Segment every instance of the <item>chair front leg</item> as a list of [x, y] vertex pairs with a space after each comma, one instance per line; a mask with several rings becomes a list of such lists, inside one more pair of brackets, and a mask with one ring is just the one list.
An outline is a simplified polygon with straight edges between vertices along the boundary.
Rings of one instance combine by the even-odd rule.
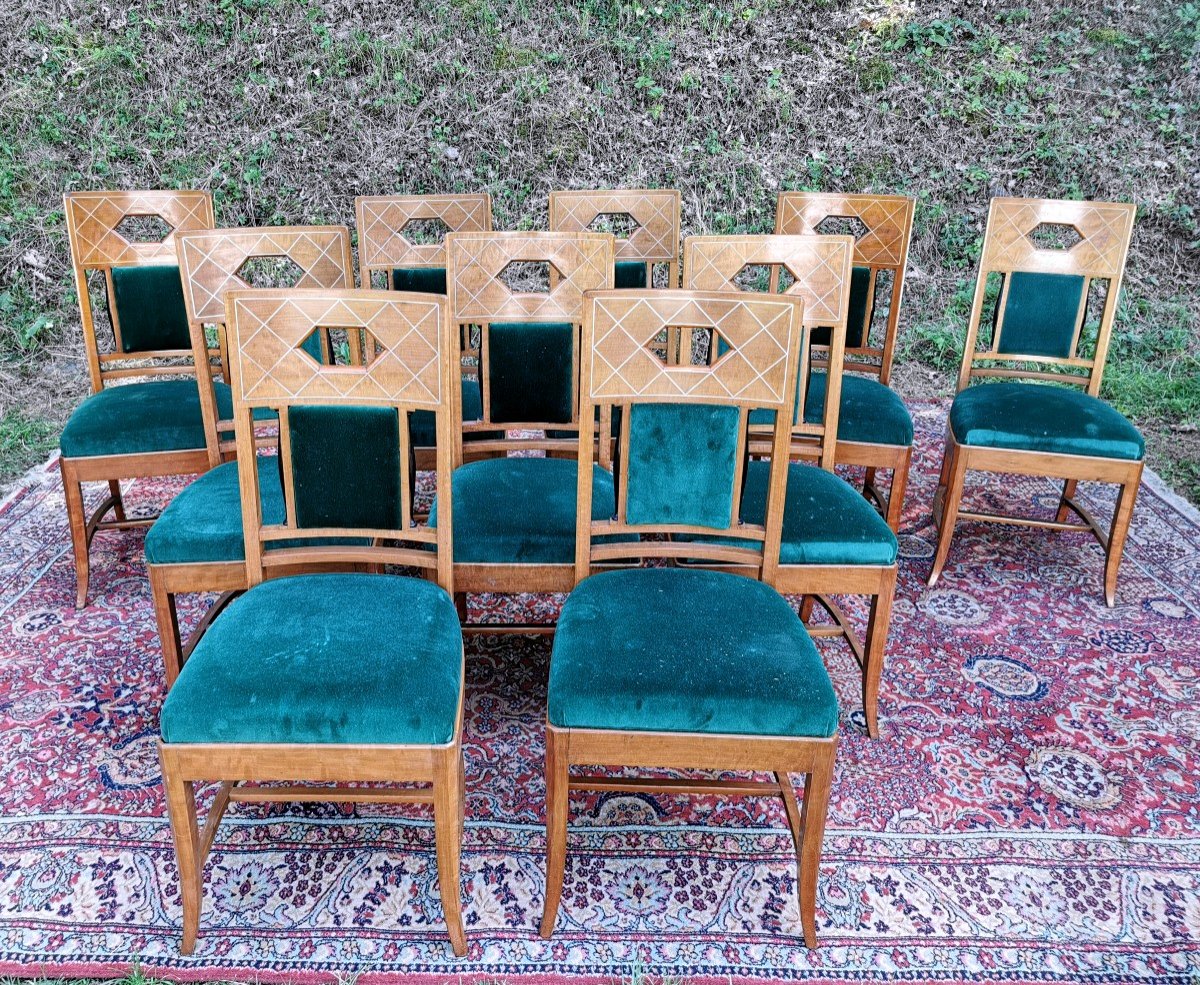
[[149, 579], [153, 605], [164, 662], [165, 677], [168, 691], [178, 677], [182, 665], [182, 643], [180, 638], [175, 596], [166, 589], [161, 575], [152, 564], [149, 568]]
[[1141, 468], [1120, 488], [1108, 539], [1105, 573], [1105, 596], [1108, 607], [1114, 607], [1119, 567], [1121, 563], [1128, 532], [1140, 484]]
[[202, 900], [202, 877], [200, 841], [193, 784], [178, 777], [173, 768], [169, 750], [160, 746], [160, 761], [180, 881], [180, 891], [183, 913], [183, 930], [181, 953], [188, 956], [192, 953], [197, 939]]
[[1068, 503], [1075, 495], [1078, 483], [1078, 481], [1073, 479], [1069, 479], [1064, 482], [1064, 486], [1060, 499], [1060, 503], [1056, 512], [1055, 521], [1059, 523], [1066, 523], [1072, 512]]
[[892, 479], [884, 518], [894, 533], [899, 533], [907, 486], [912, 454], [911, 444], [907, 449], [903, 462], [897, 464], [892, 473]]
[[456, 741], [451, 748], [437, 753], [433, 789], [436, 853], [440, 894], [453, 953], [460, 957], [466, 954], [467, 944], [462, 922], [461, 889], [461, 849], [463, 826], [463, 767], [461, 741]]
[[89, 581], [89, 541], [87, 531], [87, 524], [81, 483], [77, 480], [64, 459], [60, 459], [60, 468], [73, 551], [77, 585], [76, 608], [86, 607]]
[[879, 737], [878, 712], [878, 697], [883, 667], [885, 662], [886, 648], [897, 577], [897, 569], [893, 568], [880, 592], [872, 598], [864, 645], [864, 664], [862, 670], [862, 699], [868, 736], [873, 739]]
[[[946, 483], [942, 489], [941, 508], [938, 542], [931, 572], [927, 583], [931, 587], [935, 585], [945, 563], [953, 535], [963, 489], [966, 470], [966, 456], [961, 446], [948, 437], [947, 460], [943, 465], [943, 470], [946, 475]], [[935, 502], [935, 520], [937, 520], [937, 503]]]
[[569, 801], [569, 745], [567, 733], [546, 725], [546, 775], [547, 797], [546, 807], [547, 825], [546, 841], [547, 849], [547, 870], [543, 912], [540, 929], [541, 938], [549, 939], [552, 935], [560, 902], [565, 875], [567, 824]]
[[806, 945], [811, 949], [818, 946], [815, 917], [818, 879], [821, 853], [833, 773], [837, 740], [835, 735], [829, 742], [828, 753], [813, 764], [811, 772], [806, 775], [802, 808], [800, 820], [801, 838], [798, 879], [798, 899], [802, 927]]

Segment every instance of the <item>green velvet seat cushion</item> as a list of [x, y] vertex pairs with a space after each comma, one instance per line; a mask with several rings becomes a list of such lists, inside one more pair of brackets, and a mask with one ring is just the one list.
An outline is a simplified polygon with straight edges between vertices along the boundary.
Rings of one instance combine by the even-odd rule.
[[[835, 474], [812, 465], [790, 463], [781, 538], [780, 560], [782, 565], [890, 565], [896, 562], [898, 551], [897, 537], [878, 513], [860, 493]], [[770, 475], [768, 461], [750, 461], [746, 468], [741, 514], [744, 522], [760, 524], [765, 520], [766, 500]], [[745, 546], [745, 542], [715, 536], [711, 538], [685, 537], [680, 539], [710, 540], [715, 543]]]
[[[902, 399], [889, 387], [870, 377], [845, 374], [842, 378], [842, 390], [839, 410], [838, 439], [842, 441], [869, 443], [906, 447], [912, 444], [914, 432], [912, 419]], [[811, 373], [806, 397], [805, 419], [809, 423], [819, 423], [823, 417], [827, 373]], [[773, 421], [773, 411], [755, 410], [750, 413], [750, 424], [767, 425]]]
[[[410, 440], [414, 447], [427, 448], [436, 446], [436, 418], [432, 411], [415, 411], [409, 416]], [[478, 380], [464, 376], [461, 380], [462, 408], [462, 418], [464, 422], [479, 421], [483, 413], [481, 392]], [[503, 437], [503, 431], [498, 432], [476, 432], [463, 434], [464, 441], [479, 440], [494, 436]]]
[[[176, 495], [148, 531], [145, 540], [146, 562], [152, 564], [220, 562], [245, 560], [244, 541], [237, 462], [227, 462], [203, 473]], [[284, 501], [277, 457], [260, 456], [257, 460], [263, 521], [270, 524], [284, 521]]]
[[[482, 459], [456, 468], [452, 476], [454, 560], [458, 563], [570, 564], [574, 562], [577, 489], [577, 461], [573, 459], [517, 458]], [[592, 519], [609, 519], [615, 512], [615, 498], [612, 474], [594, 465]], [[435, 499], [430, 516], [430, 524], [436, 526], [437, 504]]]
[[813, 642], [788, 602], [768, 586], [744, 576], [695, 569], [641, 568], [596, 574], [582, 581], [570, 595], [560, 615], [553, 646], [548, 689], [548, 721], [558, 727], [649, 732], [694, 732], [716, 734], [828, 737], [836, 731], [839, 710], [832, 684]]
[[489, 328], [487, 378], [490, 395], [491, 420], [498, 423], [570, 423], [574, 409], [573, 380], [577, 328], [572, 323], [492, 323]]
[[206, 447], [196, 379], [184, 378], [109, 386], [85, 399], [70, 417], [61, 435], [60, 446], [64, 457], [72, 458], [200, 449]]
[[121, 334], [122, 349], [126, 354], [155, 350], [187, 350], [192, 348], [180, 273], [177, 264], [143, 266], [121, 266], [112, 268], [113, 299]]
[[169, 743], [445, 744], [453, 738], [462, 684], [462, 636], [452, 599], [438, 585], [419, 579], [377, 574], [311, 574], [265, 581], [231, 603], [200, 640], [163, 704], [160, 721], [163, 740]]
[[950, 425], [956, 441], [966, 445], [1138, 461], [1144, 457], [1144, 439], [1135, 427], [1117, 411], [1103, 401], [1080, 390], [1057, 385], [1015, 381], [982, 384], [969, 387], [955, 397], [949, 416]]
[[425, 268], [395, 268], [392, 272], [392, 283], [393, 289], [398, 291], [443, 294], [447, 294], [446, 283], [446, 270], [441, 267], [427, 267]]
[[647, 268], [645, 263], [641, 261], [616, 261], [614, 269], [614, 287], [618, 289], [641, 289], [647, 287]]

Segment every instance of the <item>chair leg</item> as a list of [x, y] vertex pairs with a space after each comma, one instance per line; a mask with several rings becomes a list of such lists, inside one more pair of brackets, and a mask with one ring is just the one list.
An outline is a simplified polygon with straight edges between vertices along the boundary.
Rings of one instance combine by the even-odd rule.
[[543, 914], [540, 929], [541, 938], [549, 939], [552, 935], [560, 903], [565, 874], [567, 823], [569, 800], [569, 763], [567, 734], [548, 725], [546, 731], [546, 775], [547, 797], [546, 807], [547, 825], [546, 841], [547, 849], [547, 870]]
[[198, 932], [202, 898], [202, 874], [199, 846], [199, 834], [193, 784], [176, 776], [171, 767], [170, 754], [160, 746], [160, 761], [179, 873], [183, 918], [182, 954], [189, 955], [193, 952]]
[[180, 637], [175, 596], [167, 591], [155, 566], [149, 566], [149, 579], [154, 610], [163, 658], [167, 690], [173, 685], [179, 674], [182, 664], [182, 643]]
[[119, 480], [109, 480], [108, 483], [112, 500], [112, 508], [114, 512], [116, 520], [123, 522], [127, 519], [124, 508]]
[[460, 957], [466, 954], [467, 944], [462, 922], [461, 891], [461, 848], [463, 824], [463, 767], [461, 743], [457, 741], [452, 748], [439, 753], [433, 788], [436, 851], [440, 894], [453, 953]]
[[456, 592], [453, 596], [455, 607], [460, 623], [466, 623], [468, 618], [467, 597], [466, 592]]
[[811, 617], [815, 601], [815, 596], [810, 594], [802, 596], [799, 612], [799, 616], [802, 622], [807, 624]]
[[864, 644], [865, 659], [862, 671], [862, 699], [868, 736], [873, 739], [879, 737], [878, 712], [878, 695], [884, 663], [896, 582], [896, 573], [893, 569], [888, 584], [872, 600]]
[[884, 518], [894, 533], [899, 534], [913, 447], [909, 446], [903, 463], [893, 469], [891, 485], [889, 492], [887, 507]]
[[829, 753], [824, 762], [814, 765], [812, 772], [806, 775], [802, 810], [800, 817], [800, 846], [798, 864], [799, 907], [805, 942], [810, 949], [818, 946], [815, 917], [819, 867], [836, 751], [836, 738], [831, 740]]
[[60, 459], [60, 467], [73, 550], [77, 585], [76, 608], [84, 608], [87, 603], [89, 576], [89, 544], [87, 532], [87, 518], [85, 511], [81, 484], [69, 473], [66, 462]]
[[1077, 489], [1078, 481], [1073, 479], [1069, 479], [1064, 482], [1063, 491], [1060, 498], [1060, 502], [1056, 514], [1055, 521], [1059, 523], [1063, 523], [1067, 521], [1071, 513], [1071, 509], [1067, 504], [1067, 500], [1073, 498]]
[[947, 448], [948, 466], [945, 462], [942, 469], [946, 474], [946, 482], [942, 494], [942, 505], [937, 548], [931, 572], [927, 582], [930, 587], [935, 585], [945, 563], [953, 535], [961, 498], [966, 470], [966, 457], [960, 446], [950, 441]]
[[1105, 570], [1105, 596], [1107, 605], [1112, 608], [1115, 604], [1115, 596], [1119, 569], [1140, 483], [1140, 469], [1137, 475], [1121, 486], [1119, 493], [1109, 537]]

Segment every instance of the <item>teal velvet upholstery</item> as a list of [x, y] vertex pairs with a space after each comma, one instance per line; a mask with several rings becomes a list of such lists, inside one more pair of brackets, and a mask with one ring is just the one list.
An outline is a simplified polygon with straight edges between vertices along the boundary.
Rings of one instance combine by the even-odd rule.
[[304, 351], [315, 361], [319, 364], [323, 364], [325, 359], [322, 336], [322, 332], [314, 331], [302, 342], [300, 348]]
[[1117, 411], [1099, 399], [1078, 389], [1050, 384], [1014, 381], [982, 384], [968, 387], [955, 397], [949, 416], [950, 426], [956, 440], [965, 445], [1087, 456], [1136, 461], [1143, 459], [1145, 448], [1144, 439], [1135, 427]]
[[112, 268], [113, 295], [111, 302], [116, 311], [121, 333], [122, 350], [127, 354], [153, 350], [190, 349], [191, 343], [181, 278], [177, 264], [147, 266], [122, 266]]
[[526, 422], [571, 423], [574, 406], [572, 384], [576, 330], [571, 323], [492, 323], [489, 332], [488, 384], [490, 388], [491, 420], [497, 422]]
[[[570, 564], [574, 562], [577, 489], [577, 461], [573, 459], [515, 458], [486, 459], [457, 467], [452, 476], [454, 561], [460, 563]], [[594, 466], [592, 519], [608, 519], [616, 512], [612, 475], [598, 466]], [[430, 512], [430, 524], [436, 527], [437, 507], [436, 499]]]
[[1005, 307], [998, 351], [1006, 354], [1066, 357], [1071, 355], [1072, 342], [1086, 280], [1080, 275], [1028, 272], [1014, 272], [1009, 275], [1008, 295]]
[[[63, 456], [70, 458], [132, 454], [205, 448], [205, 442], [197, 380], [184, 378], [109, 386], [85, 399], [72, 414], [61, 435], [60, 445]], [[227, 386], [224, 395], [232, 406]]]
[[351, 527], [397, 529], [402, 528], [401, 491], [401, 470], [398, 414], [394, 408], [358, 406], [292, 406], [288, 412], [296, 522], [299, 527]]
[[693, 569], [645, 568], [600, 573], [583, 580], [567, 599], [560, 616], [553, 645], [548, 690], [548, 721], [556, 727], [721, 734], [827, 737], [837, 731], [838, 707], [832, 684], [814, 644], [788, 602], [767, 585], [743, 576]]
[[647, 268], [645, 263], [641, 261], [616, 261], [614, 271], [614, 287], [618, 289], [641, 289], [647, 287]]
[[[436, 446], [436, 418], [432, 411], [416, 411], [409, 415], [410, 441], [414, 447], [427, 448]], [[462, 418], [464, 422], [480, 421], [483, 412], [481, 391], [478, 379], [463, 377], [461, 381], [462, 407]], [[464, 441], [479, 440], [491, 437], [503, 437], [503, 431], [496, 432], [477, 432], [463, 435]]]
[[740, 419], [738, 407], [727, 405], [689, 404], [654, 404], [633, 404], [630, 414], [626, 514], [629, 524], [692, 524], [727, 529], [732, 517]]
[[162, 739], [169, 743], [443, 744], [452, 740], [462, 685], [462, 636], [451, 598], [437, 585], [420, 579], [371, 574], [312, 574], [266, 581], [232, 602], [202, 637], [165, 700], [160, 717]]
[[[874, 298], [870, 296], [870, 268], [865, 266], [853, 266], [851, 273], [851, 281], [847, 317], [846, 347], [853, 348], [864, 346], [869, 339], [869, 331], [874, 315]], [[829, 345], [831, 333], [829, 327], [815, 327], [812, 332], [812, 341], [814, 345]]]
[[[898, 559], [897, 537], [867, 500], [837, 475], [815, 466], [791, 462], [788, 468], [787, 485], [781, 538], [780, 561], [782, 565], [891, 565]], [[745, 477], [741, 514], [746, 523], [763, 524], [765, 517], [770, 465], [767, 461], [748, 462]], [[703, 540], [736, 546], [746, 546], [746, 542], [727, 538], [680, 537], [684, 540]]]
[[[789, 465], [781, 545], [780, 560], [783, 565], [890, 565], [896, 561], [898, 550], [896, 536], [868, 501], [844, 480], [829, 471], [810, 465], [794, 463]], [[769, 478], [769, 462], [756, 461], [748, 463], [742, 506], [742, 517], [747, 523], [764, 522]]]
[[[843, 374], [837, 438], [843, 441], [873, 443], [897, 446], [910, 446], [913, 442], [913, 422], [907, 408], [899, 396], [889, 387], [870, 377]], [[826, 373], [811, 373], [806, 400], [805, 418], [809, 423], [819, 423], [824, 415]]]
[[446, 275], [446, 268], [436, 267], [425, 268], [395, 268], [392, 272], [392, 288], [397, 291], [447, 294]]
[[[201, 475], [177, 494], [147, 532], [145, 540], [146, 563], [154, 564], [223, 562], [244, 560], [245, 554], [237, 462], [227, 462]], [[285, 519], [284, 502], [278, 457], [259, 456], [257, 460], [263, 522], [270, 524], [282, 523]]]
[[[912, 444], [914, 431], [911, 416], [902, 400], [893, 390], [874, 378], [843, 374], [837, 436], [840, 441], [872, 443], [905, 447]], [[811, 373], [805, 403], [805, 420], [810, 423], [820, 423], [824, 414], [827, 373]], [[750, 413], [750, 424], [767, 425], [773, 421], [773, 411], [755, 410]]]

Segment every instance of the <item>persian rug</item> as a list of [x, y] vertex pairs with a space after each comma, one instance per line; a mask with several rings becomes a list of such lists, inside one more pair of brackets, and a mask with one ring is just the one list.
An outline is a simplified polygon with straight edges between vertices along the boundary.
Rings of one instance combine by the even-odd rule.
[[[55, 462], [28, 475], [0, 511], [0, 975], [118, 976], [136, 959], [148, 975], [177, 979], [311, 982], [392, 977], [421, 981], [617, 981], [636, 970], [690, 981], [1197, 982], [1200, 962], [1200, 516], [1149, 476], [1138, 501], [1115, 609], [1103, 605], [1101, 550], [1089, 536], [963, 523], [938, 587], [924, 586], [935, 542], [930, 512], [946, 405], [916, 402], [917, 447], [901, 544], [901, 574], [881, 695], [882, 738], [864, 736], [855, 664], [838, 640], [821, 642], [842, 706], [841, 741], [819, 884], [819, 950], [808, 951], [799, 939], [794, 860], [781, 804], [771, 800], [612, 795], [573, 797], [566, 888], [554, 940], [537, 937], [543, 890], [543, 706], [551, 640], [545, 637], [469, 636], [465, 743], [467, 793], [463, 888], [470, 955], [455, 961], [448, 949], [436, 887], [431, 819], [423, 807], [235, 805], [220, 828], [208, 868], [200, 938], [194, 957], [179, 957], [180, 898], [155, 751], [164, 680], [138, 532], [102, 533], [93, 547], [92, 603], [77, 612], [67, 527]], [[1053, 513], [1058, 488], [1040, 480], [974, 476], [969, 501]], [[551, 620], [560, 597], [472, 597], [472, 617]], [[127, 491], [130, 510], [156, 510], [180, 487], [178, 481], [140, 481]], [[1089, 485], [1082, 494], [1101, 515], [1111, 510], [1111, 492]], [[194, 625], [208, 600], [196, 596], [183, 603], [184, 621]]]

